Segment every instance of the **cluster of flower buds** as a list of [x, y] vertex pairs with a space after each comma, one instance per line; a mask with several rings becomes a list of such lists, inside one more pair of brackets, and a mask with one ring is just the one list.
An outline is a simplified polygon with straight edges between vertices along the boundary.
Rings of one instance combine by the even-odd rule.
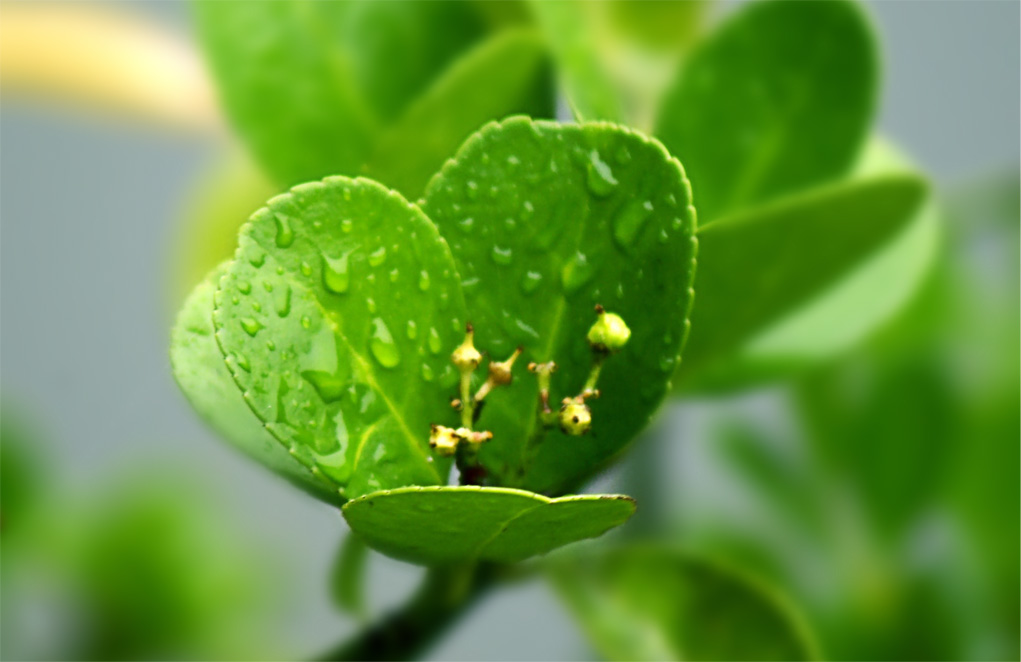
[[607, 357], [623, 348], [630, 338], [630, 330], [620, 316], [606, 311], [600, 304], [595, 307], [597, 320], [588, 331], [587, 339], [593, 353], [593, 364], [587, 380], [580, 394], [576, 396], [563, 398], [559, 411], [554, 415], [549, 404], [550, 397], [549, 390], [551, 376], [556, 369], [556, 364], [552, 361], [545, 363], [530, 363], [528, 369], [538, 376], [541, 411], [540, 415], [544, 424], [551, 426], [556, 423], [564, 433], [573, 436], [580, 436], [590, 431], [592, 422], [591, 410], [586, 403], [587, 398], [599, 398], [599, 391], [596, 386], [602, 366]]
[[493, 361], [489, 362], [487, 379], [474, 395], [471, 392], [471, 377], [482, 361], [482, 354], [474, 347], [474, 328], [470, 323], [466, 325], [465, 341], [452, 352], [451, 360], [460, 372], [460, 397], [452, 400], [451, 405], [461, 413], [461, 426], [455, 429], [440, 425], [432, 425], [429, 446], [441, 455], [450, 456], [456, 454], [459, 447], [467, 449], [466, 455], [469, 459], [476, 454], [481, 444], [492, 439], [492, 433], [488, 431], [476, 431], [472, 429], [476, 416], [477, 408], [495, 387], [511, 384], [513, 365], [522, 352], [522, 348], [517, 348], [508, 359], [499, 362]]

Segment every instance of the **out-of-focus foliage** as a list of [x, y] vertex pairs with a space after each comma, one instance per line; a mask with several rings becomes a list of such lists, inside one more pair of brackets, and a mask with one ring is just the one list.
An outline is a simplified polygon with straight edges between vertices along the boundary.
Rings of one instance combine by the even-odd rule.
[[272, 581], [274, 564], [265, 555], [246, 545], [241, 531], [213, 507], [204, 490], [180, 472], [162, 470], [160, 474], [115, 480], [86, 498], [50, 484], [43, 473], [30, 471], [42, 449], [38, 435], [19, 433], [5, 411], [2, 451], [3, 481], [3, 529], [0, 536], [2, 554], [0, 606], [5, 614], [0, 627], [0, 654], [5, 659], [82, 659], [115, 660], [244, 657], [254, 659], [273, 658], [279, 634], [252, 624], [272, 622], [276, 610], [269, 598], [283, 599], [283, 587]]
[[580, 495], [550, 499], [531, 492], [497, 487], [459, 486], [411, 487], [374, 493], [346, 503], [342, 511], [353, 532], [361, 536], [374, 548], [398, 559], [429, 565], [463, 564], [476, 559], [508, 563], [517, 562], [579, 540], [598, 536], [626, 521], [634, 513], [635, 501], [623, 495]]
[[529, 5], [548, 42], [557, 64], [557, 71], [562, 91], [576, 118], [580, 120], [604, 120], [621, 122], [645, 131], [650, 130], [661, 97], [675, 75], [680, 61], [702, 28], [708, 3], [697, 0], [681, 2], [662, 2], [654, 0], [608, 0], [604, 2], [581, 2], [566, 0], [532, 0]]
[[669, 546], [633, 545], [606, 549], [600, 552], [563, 554], [550, 564], [550, 573], [562, 596], [601, 655], [610, 660], [795, 660], [814, 659], [814, 645], [797, 616], [770, 590], [714, 563], [693, 557]]
[[[850, 349], [896, 313], [918, 289], [933, 261], [942, 225], [936, 201], [931, 193], [925, 203], [910, 219], [895, 219], [895, 223], [907, 223], [891, 240], [855, 263], [853, 267], [812, 298], [745, 340], [742, 345], [699, 371], [680, 371], [676, 382], [687, 392], [718, 391], [743, 387], [797, 373]], [[916, 170], [887, 143], [874, 139], [870, 143], [852, 181], [871, 181], [878, 177], [892, 175], [910, 176]]]
[[984, 188], [951, 204], [953, 223], [937, 269], [909, 308], [868, 346], [807, 377], [772, 403], [770, 416], [760, 408], [721, 407], [716, 435], [693, 443], [680, 531], [685, 545], [745, 566], [785, 590], [805, 611], [828, 659], [1014, 659], [1018, 654], [1018, 455], [1019, 419], [1018, 282], [1011, 274], [1018, 262], [1018, 191], [1016, 174], [1005, 188]]
[[860, 9], [850, 1], [752, 3], [735, 13], [692, 53], [660, 109], [655, 133], [685, 166], [697, 195], [697, 204], [702, 224], [783, 194], [796, 192], [849, 173], [869, 132], [878, 85], [877, 58], [870, 30]]
[[[488, 38], [490, 13], [481, 11], [476, 3], [420, 2], [209, 2], [196, 3], [199, 32], [229, 116], [263, 167], [280, 183], [289, 185], [337, 174], [353, 176], [368, 173], [414, 200], [430, 176], [465, 137], [485, 121], [515, 113], [548, 116], [553, 109], [543, 45], [526, 32], [506, 33]], [[403, 142], [405, 160], [395, 158], [394, 142]]]
[[635, 132], [602, 123], [571, 125], [515, 118], [487, 127], [474, 135], [428, 186], [423, 207], [448, 242], [464, 287], [466, 304], [481, 346], [501, 358], [522, 345], [530, 361], [556, 361], [551, 390], [557, 401], [579, 392], [591, 367], [591, 351], [583, 338], [595, 319], [593, 308], [597, 303], [622, 316], [633, 331], [629, 343], [603, 369], [601, 379], [613, 385], [591, 402], [595, 433], [584, 442], [555, 430], [544, 430], [534, 416], [522, 415], [535, 409], [539, 383], [526, 374], [484, 409], [478, 423], [496, 437], [479, 452], [483, 463], [498, 484], [560, 495], [592, 474], [623, 449], [646, 424], [663, 399], [687, 333], [696, 248], [690, 190], [679, 164], [657, 143]]
[[698, 234], [704, 258], [697, 277], [699, 304], [693, 314], [693, 332], [682, 372], [695, 371], [704, 363], [732, 354], [747, 340], [825, 290], [903, 228], [913, 217], [925, 195], [925, 182], [914, 176], [891, 175], [818, 189], [701, 226]]

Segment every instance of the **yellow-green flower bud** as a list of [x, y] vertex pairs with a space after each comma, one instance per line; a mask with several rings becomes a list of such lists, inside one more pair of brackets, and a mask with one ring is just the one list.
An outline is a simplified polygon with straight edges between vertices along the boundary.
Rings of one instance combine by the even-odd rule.
[[429, 442], [430, 447], [436, 451], [439, 455], [446, 456], [452, 456], [456, 451], [458, 445], [463, 439], [460, 431], [444, 426], [435, 424], [431, 426], [431, 432]]
[[622, 318], [618, 315], [606, 312], [603, 307], [597, 305], [596, 310], [598, 317], [597, 321], [591, 327], [587, 335], [588, 343], [597, 351], [610, 353], [618, 351], [625, 346], [629, 339], [631, 334], [630, 330]]
[[579, 396], [574, 398], [565, 398], [562, 403], [559, 413], [559, 424], [562, 431], [568, 435], [577, 436], [587, 433], [591, 427], [591, 412], [589, 408], [585, 403], [583, 398]]
[[466, 336], [464, 342], [452, 353], [451, 358], [452, 361], [462, 374], [467, 374], [475, 370], [482, 360], [482, 356], [474, 346], [473, 340], [474, 332], [472, 325], [469, 323], [466, 327]]

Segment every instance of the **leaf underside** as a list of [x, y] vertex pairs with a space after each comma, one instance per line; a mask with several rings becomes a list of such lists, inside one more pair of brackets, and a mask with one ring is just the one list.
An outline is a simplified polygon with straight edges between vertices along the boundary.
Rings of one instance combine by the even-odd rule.
[[553, 403], [579, 392], [590, 367], [591, 354], [585, 340], [597, 303], [622, 316], [633, 332], [628, 346], [606, 362], [600, 382], [602, 397], [591, 402], [594, 423], [590, 437], [568, 437], [556, 429], [544, 431], [537, 421], [538, 387], [533, 376], [520, 369], [512, 386], [492, 393], [477, 426], [494, 432], [494, 439], [483, 447], [480, 456], [494, 483], [551, 494], [565, 493], [621, 451], [642, 429], [665, 395], [687, 333], [696, 247], [691, 191], [680, 165], [658, 143], [628, 129], [605, 123], [566, 125], [518, 117], [491, 124], [476, 133], [430, 182], [422, 206], [447, 240], [455, 260], [479, 346], [501, 361], [519, 344], [525, 348], [525, 362], [555, 360], [559, 367], [552, 384]]
[[526, 491], [504, 488], [464, 487], [413, 487], [373, 493], [351, 501], [344, 506], [343, 513], [352, 530], [378, 551], [401, 560], [428, 565], [457, 563], [475, 559], [499, 562], [516, 562], [576, 541], [598, 536], [627, 520], [634, 512], [635, 502], [628, 497], [616, 495], [584, 495], [551, 499]]

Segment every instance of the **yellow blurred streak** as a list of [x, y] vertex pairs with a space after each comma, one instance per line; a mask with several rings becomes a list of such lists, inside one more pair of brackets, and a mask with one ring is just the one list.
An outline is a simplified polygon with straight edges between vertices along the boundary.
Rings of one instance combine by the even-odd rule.
[[135, 116], [151, 122], [192, 130], [220, 130], [222, 122], [212, 85], [197, 52], [185, 38], [140, 18], [87, 5], [3, 3], [0, 7], [0, 89], [7, 98], [23, 97]]

